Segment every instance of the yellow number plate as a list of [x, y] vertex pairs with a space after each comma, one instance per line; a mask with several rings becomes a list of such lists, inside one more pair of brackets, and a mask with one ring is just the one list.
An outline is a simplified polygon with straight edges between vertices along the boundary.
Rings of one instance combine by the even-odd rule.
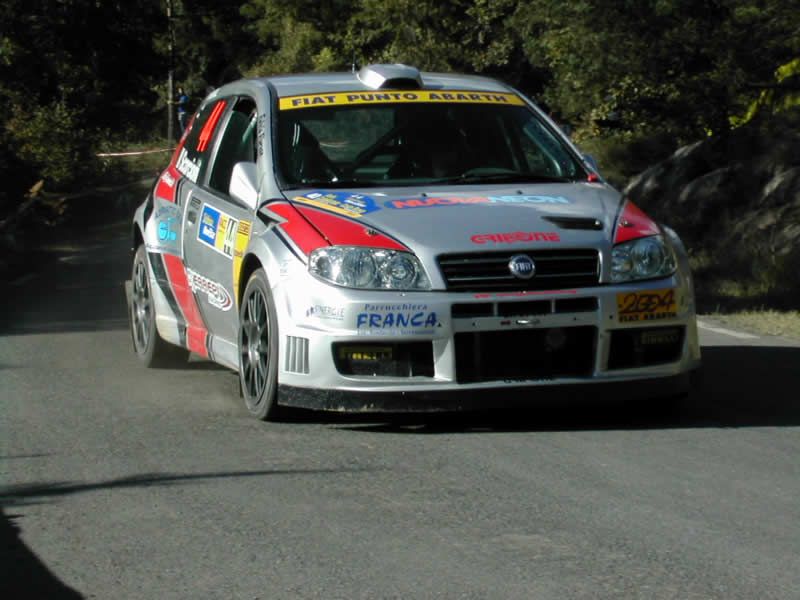
[[617, 293], [617, 300], [619, 322], [633, 322], [666, 319], [676, 317], [677, 309], [677, 294], [675, 289], [663, 289], [637, 292]]

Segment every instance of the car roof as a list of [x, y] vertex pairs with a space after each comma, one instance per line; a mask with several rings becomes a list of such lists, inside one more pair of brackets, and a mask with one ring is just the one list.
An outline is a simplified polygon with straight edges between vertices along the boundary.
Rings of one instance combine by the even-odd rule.
[[392, 87], [381, 88], [367, 85], [365, 75], [371, 72], [390, 73], [394, 71], [416, 74], [418, 83], [412, 88], [405, 87], [401, 89], [423, 89], [427, 90], [446, 89], [506, 93], [513, 91], [510, 87], [499, 81], [487, 77], [449, 73], [419, 72], [415, 68], [402, 65], [369, 65], [356, 72], [322, 73], [296, 74], [257, 78], [250, 80], [272, 85], [279, 97], [316, 93], [358, 91], [379, 91], [387, 89], [400, 89]]

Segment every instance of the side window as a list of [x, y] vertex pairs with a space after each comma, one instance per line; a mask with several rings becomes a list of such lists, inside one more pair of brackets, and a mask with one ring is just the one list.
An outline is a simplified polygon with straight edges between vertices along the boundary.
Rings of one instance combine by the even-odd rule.
[[257, 113], [254, 101], [248, 98], [238, 100], [231, 113], [222, 135], [220, 143], [213, 163], [209, 180], [209, 187], [227, 196], [233, 167], [239, 162], [256, 162], [256, 148], [257, 138], [256, 133]]
[[539, 174], [554, 176], [575, 176], [575, 162], [567, 155], [560, 142], [540, 123], [536, 120], [531, 119], [523, 128], [523, 134], [520, 139], [530, 171]]
[[193, 182], [197, 182], [204, 175], [210, 153], [209, 149], [212, 136], [226, 105], [226, 100], [219, 100], [202, 107], [194, 119], [190, 130], [181, 149], [176, 166], [177, 170]]

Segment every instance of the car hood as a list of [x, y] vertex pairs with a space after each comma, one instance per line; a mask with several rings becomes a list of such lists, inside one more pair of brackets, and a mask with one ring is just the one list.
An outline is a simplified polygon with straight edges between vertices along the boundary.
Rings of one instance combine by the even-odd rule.
[[285, 191], [287, 199], [327, 238], [331, 222], [324, 213], [341, 215], [390, 236], [417, 253], [462, 252], [522, 248], [606, 247], [613, 233], [614, 221], [619, 209], [621, 197], [617, 191], [603, 183], [569, 183], [503, 186], [439, 186], [334, 190], [314, 189]]

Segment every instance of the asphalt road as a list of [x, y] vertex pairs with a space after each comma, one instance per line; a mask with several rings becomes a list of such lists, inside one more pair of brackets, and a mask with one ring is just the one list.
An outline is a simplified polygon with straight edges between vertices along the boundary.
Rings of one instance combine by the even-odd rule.
[[305, 414], [288, 423], [268, 424], [249, 419], [239, 401], [234, 374], [201, 361], [177, 370], [147, 371], [138, 366], [131, 351], [122, 284], [128, 272], [127, 223], [96, 228], [88, 223], [56, 245], [25, 275], [5, 283], [0, 324], [0, 492], [3, 513], [0, 594], [3, 598], [593, 598], [759, 599], [800, 597], [800, 347], [780, 338], [737, 337], [730, 332], [702, 329], [707, 391], [691, 403], [674, 410], [646, 402], [621, 407], [599, 397], [578, 405], [537, 407], [524, 411], [424, 419], [347, 419]]

